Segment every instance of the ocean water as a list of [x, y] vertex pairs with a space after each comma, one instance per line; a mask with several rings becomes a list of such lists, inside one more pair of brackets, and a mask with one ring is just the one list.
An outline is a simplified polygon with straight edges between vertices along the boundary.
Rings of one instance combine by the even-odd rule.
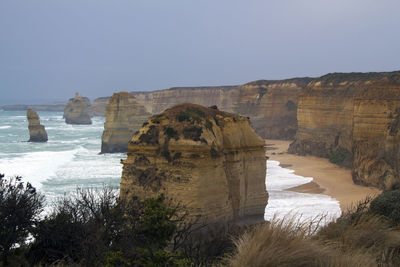
[[[45, 194], [48, 203], [65, 194], [75, 191], [77, 187], [86, 188], [100, 188], [104, 185], [118, 188], [122, 171], [120, 160], [126, 158], [125, 154], [99, 154], [101, 145], [101, 136], [103, 131], [104, 117], [93, 117], [93, 125], [66, 125], [62, 116], [62, 112], [38, 112], [41, 122], [45, 126], [49, 139], [48, 143], [35, 143], [25, 142], [29, 139], [28, 124], [25, 111], [0, 111], [0, 172], [8, 176], [21, 175], [24, 181], [28, 181]], [[307, 183], [313, 179], [295, 175], [291, 170], [280, 167], [278, 161], [268, 161], [266, 184], [269, 192], [269, 200], [265, 212], [265, 219], [270, 220], [275, 216], [280, 219], [289, 214], [300, 216], [305, 220], [312, 219], [321, 214], [325, 214], [328, 218], [337, 217], [340, 213], [339, 203], [334, 199], [324, 195], [310, 194], [303, 194], [284, 190], [288, 188]]]
[[311, 182], [313, 179], [310, 177], [305, 177], [294, 174], [294, 171], [280, 166], [278, 161], [269, 160], [267, 163], [267, 167], [266, 186], [269, 193], [269, 199], [265, 211], [265, 220], [271, 220], [275, 217], [277, 219], [289, 219], [294, 218], [299, 221], [302, 222], [321, 219], [321, 225], [325, 224], [330, 221], [340, 216], [341, 212], [340, 206], [338, 201], [330, 196], [319, 194], [315, 194], [301, 193], [284, 190], [297, 186]]
[[75, 191], [77, 187], [86, 188], [99, 188], [105, 186], [119, 187], [122, 168], [120, 160], [126, 158], [125, 154], [99, 154], [101, 146], [101, 136], [103, 131], [104, 117], [92, 117], [93, 125], [66, 125], [61, 112], [38, 112], [41, 124], [45, 126], [48, 135], [49, 141], [45, 143], [36, 143], [26, 142], [29, 138], [28, 124], [25, 111], [6, 111], [0, 110], [0, 173], [10, 176], [19, 175], [23, 177], [23, 181], [28, 181], [45, 194], [48, 204], [56, 198], [70, 192]]

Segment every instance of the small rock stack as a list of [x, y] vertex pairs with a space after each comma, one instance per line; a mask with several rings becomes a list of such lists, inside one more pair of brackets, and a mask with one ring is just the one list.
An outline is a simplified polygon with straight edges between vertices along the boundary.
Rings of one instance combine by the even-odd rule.
[[64, 110], [64, 114], [65, 122], [68, 124], [78, 124], [85, 125], [92, 124], [92, 122], [89, 113], [90, 101], [87, 97], [83, 97], [77, 93], [76, 93], [75, 97], [70, 99], [69, 100]]
[[37, 113], [33, 110], [28, 108], [27, 112], [28, 126], [30, 137], [29, 142], [47, 142], [48, 138], [47, 133], [44, 126], [40, 124], [40, 119]]

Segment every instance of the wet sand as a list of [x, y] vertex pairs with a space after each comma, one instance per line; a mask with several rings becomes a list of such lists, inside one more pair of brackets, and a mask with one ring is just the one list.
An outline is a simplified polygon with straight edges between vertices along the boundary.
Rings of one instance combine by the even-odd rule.
[[266, 140], [266, 154], [270, 160], [274, 160], [279, 161], [282, 167], [291, 169], [295, 171], [295, 174], [307, 177], [312, 177], [313, 181], [309, 183], [289, 189], [290, 190], [303, 193], [326, 194], [338, 200], [343, 212], [368, 196], [373, 196], [378, 195], [381, 191], [375, 188], [357, 185], [354, 184], [351, 175], [351, 170], [340, 167], [332, 163], [327, 159], [310, 156], [300, 156], [286, 153], [291, 141], [275, 140]]

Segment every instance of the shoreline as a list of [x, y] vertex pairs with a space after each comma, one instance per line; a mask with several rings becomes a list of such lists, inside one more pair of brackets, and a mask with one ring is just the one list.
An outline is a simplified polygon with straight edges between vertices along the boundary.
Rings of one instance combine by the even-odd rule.
[[369, 196], [374, 196], [380, 194], [381, 190], [376, 188], [363, 186], [354, 184], [351, 175], [351, 170], [340, 167], [332, 163], [327, 159], [313, 156], [300, 156], [292, 154], [288, 154], [287, 151], [291, 141], [277, 140], [270, 140], [265, 140], [266, 148], [266, 154], [270, 160], [279, 161], [281, 167], [294, 170], [295, 174], [305, 177], [312, 177], [313, 181], [302, 185], [287, 189], [287, 191], [293, 191], [301, 193], [322, 194], [327, 195], [339, 201], [342, 212], [347, 210], [355, 205], [360, 201]]

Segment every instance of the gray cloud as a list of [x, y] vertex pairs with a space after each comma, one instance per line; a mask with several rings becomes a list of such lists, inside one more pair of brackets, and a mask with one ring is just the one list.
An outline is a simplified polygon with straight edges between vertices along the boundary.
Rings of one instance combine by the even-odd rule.
[[328, 0], [241, 0], [194, 1], [188, 0], [148, 0], [144, 1], [122, 0], [80, 0], [58, 1], [2, 0], [0, 4], [0, 103], [21, 103], [40, 102], [71, 97], [76, 90], [89, 97], [108, 95], [117, 90], [151, 90], [175, 86], [237, 84], [257, 79], [278, 79], [299, 76], [317, 76], [334, 71], [388, 71], [400, 69], [400, 33], [399, 1], [391, 0]]

